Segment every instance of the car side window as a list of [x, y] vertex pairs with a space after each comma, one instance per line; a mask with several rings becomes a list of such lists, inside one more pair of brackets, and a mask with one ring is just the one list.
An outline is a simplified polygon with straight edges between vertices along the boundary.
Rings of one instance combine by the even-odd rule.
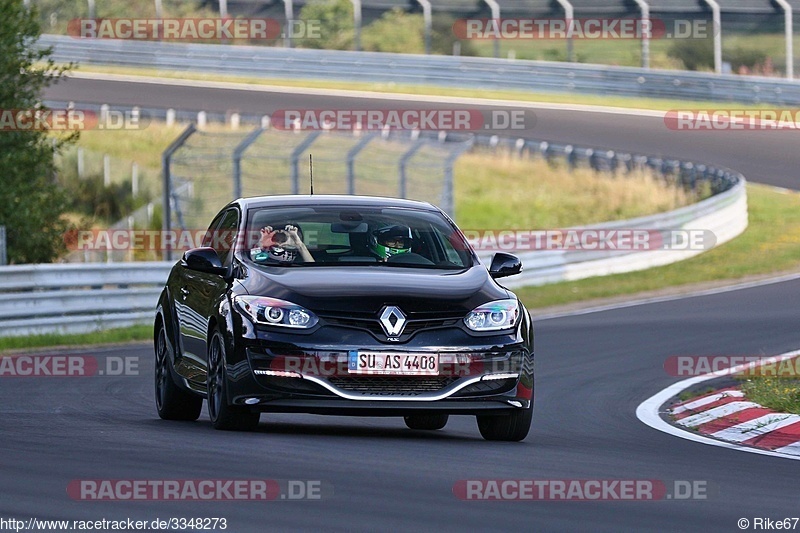
[[218, 227], [226, 212], [219, 214], [213, 219], [204, 235], [201, 245], [203, 247], [211, 247], [213, 241], [214, 231]]
[[215, 249], [223, 265], [227, 266], [231, 262], [233, 247], [236, 240], [237, 231], [239, 226], [239, 215], [237, 209], [229, 209], [220, 215], [213, 221], [205, 235], [202, 243], [204, 247], [210, 247]]
[[446, 259], [451, 263], [461, 266], [463, 266], [464, 262], [452, 243], [450, 239], [446, 238], [444, 235], [440, 235], [438, 240], [443, 248], [446, 255]]

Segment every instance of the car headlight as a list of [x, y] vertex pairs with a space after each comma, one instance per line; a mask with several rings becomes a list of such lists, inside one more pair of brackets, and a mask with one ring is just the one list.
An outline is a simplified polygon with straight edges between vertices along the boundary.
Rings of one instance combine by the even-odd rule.
[[290, 328], [307, 329], [317, 324], [318, 318], [311, 311], [290, 302], [273, 298], [254, 296], [235, 296], [234, 300], [238, 308], [256, 323]]
[[467, 327], [471, 330], [481, 332], [507, 329], [513, 327], [516, 323], [519, 313], [519, 305], [517, 299], [506, 299], [493, 301], [482, 305], [473, 310], [465, 317], [464, 321]]

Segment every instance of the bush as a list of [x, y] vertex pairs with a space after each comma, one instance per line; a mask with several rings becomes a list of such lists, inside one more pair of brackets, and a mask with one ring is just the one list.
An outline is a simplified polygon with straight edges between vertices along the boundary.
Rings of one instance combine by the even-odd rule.
[[768, 56], [767, 52], [761, 50], [741, 47], [737, 47], [732, 50], [725, 52], [725, 60], [730, 62], [734, 72], [739, 70], [742, 67], [752, 70], [765, 64]]
[[133, 198], [131, 191], [131, 181], [126, 181], [118, 183], [113, 183], [106, 187], [102, 175], [93, 175], [85, 178], [68, 180], [65, 186], [69, 199], [69, 209], [73, 212], [88, 216], [110, 223], [116, 222], [131, 213], [143, 200]]
[[353, 6], [350, 0], [320, 0], [307, 3], [300, 12], [299, 18], [307, 22], [312, 21], [320, 21], [320, 38], [297, 39], [298, 45], [306, 48], [321, 49], [348, 50], [353, 49], [354, 35]]
[[[362, 31], [362, 49], [370, 51], [424, 54], [425, 50], [425, 31], [423, 15], [418, 13], [406, 13], [398, 7], [383, 14], [381, 18], [366, 26]], [[454, 35], [452, 29], [455, 19], [447, 14], [437, 13], [432, 17], [431, 40], [431, 54], [451, 55], [454, 43], [458, 40]], [[471, 56], [478, 55], [471, 41], [461, 40], [461, 55]]]
[[[433, 14], [432, 21], [432, 31], [431, 46], [433, 54], [450, 55], [453, 53], [453, 45], [458, 40], [455, 36], [452, 29], [456, 19], [445, 13], [438, 12]], [[460, 56], [477, 56], [478, 54], [472, 41], [464, 39], [460, 41], [461, 45]]]
[[680, 39], [673, 43], [667, 52], [668, 56], [681, 61], [686, 69], [691, 71], [702, 70], [709, 70], [714, 68], [713, 40], [707, 39]]
[[406, 53], [424, 53], [424, 25], [423, 16], [419, 14], [407, 14], [398, 7], [384, 13], [381, 18], [371, 23], [362, 30], [362, 48], [367, 51]]

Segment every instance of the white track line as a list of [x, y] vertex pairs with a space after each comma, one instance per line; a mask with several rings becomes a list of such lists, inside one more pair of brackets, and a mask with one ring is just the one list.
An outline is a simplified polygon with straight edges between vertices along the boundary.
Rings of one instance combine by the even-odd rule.
[[[640, 404], [636, 410], [636, 416], [643, 423], [659, 431], [681, 438], [709, 445], [757, 454], [790, 459], [800, 460], [800, 444], [793, 444], [773, 451], [739, 445], [718, 440], [684, 430], [670, 424], [661, 417], [660, 407], [668, 401], [690, 387], [719, 377], [719, 375], [707, 374], [702, 376], [693, 377], [676, 383], [664, 389]], [[771, 359], [777, 362], [800, 355], [800, 350], [775, 356]], [[729, 370], [729, 372], [744, 370], [747, 365], [740, 365]], [[787, 450], [782, 453], [778, 450]]]
[[713, 437], [732, 442], [742, 442], [754, 438], [800, 421], [800, 416], [787, 414], [771, 413], [757, 418], [714, 433]]
[[788, 454], [792, 458], [800, 460], [800, 442], [796, 442], [789, 445], [776, 449], [775, 451], [784, 454]]

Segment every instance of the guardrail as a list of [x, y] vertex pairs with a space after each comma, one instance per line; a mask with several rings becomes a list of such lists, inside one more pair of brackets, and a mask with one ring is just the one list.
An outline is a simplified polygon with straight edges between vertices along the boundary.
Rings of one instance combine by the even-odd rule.
[[789, 80], [750, 76], [728, 75], [538, 61], [485, 58], [323, 50], [311, 50], [268, 47], [170, 43], [115, 40], [83, 40], [65, 36], [45, 35], [40, 38], [40, 45], [54, 47], [54, 59], [58, 62], [124, 66], [244, 76], [254, 78], [320, 79], [338, 81], [391, 82], [465, 88], [516, 90], [561, 93], [607, 94], [642, 97], [784, 105], [800, 105], [800, 84]]
[[145, 324], [152, 321], [157, 301], [173, 263], [165, 262], [148, 263], [23, 265], [0, 267], [0, 336], [18, 336], [51, 333], [82, 333], [117, 327]]
[[[67, 264], [0, 267], [0, 336], [16, 336], [47, 333], [74, 333], [89, 332], [107, 328], [149, 323], [152, 319], [158, 297], [172, 266], [171, 262], [148, 262], [143, 263], [89, 264]], [[511, 288], [527, 285], [536, 285], [639, 270], [675, 262], [699, 254], [703, 250], [662, 251], [657, 250], [648, 252], [592, 251], [538, 251], [521, 254], [525, 269], [518, 277], [503, 279], [503, 284]], [[729, 188], [697, 204], [656, 215], [584, 227], [582, 229], [600, 228], [604, 230], [645, 228], [706, 230], [715, 233], [717, 246], [739, 235], [747, 226], [747, 201], [744, 177], [729, 171], [720, 171], [719, 180], [728, 182]], [[481, 260], [487, 263], [492, 254], [481, 254]]]
[[[520, 275], [502, 280], [503, 285], [512, 288], [534, 285], [541, 285], [563, 281], [572, 281], [589, 277], [631, 272], [677, 262], [699, 254], [706, 250], [688, 248], [683, 250], [618, 251], [611, 250], [599, 251], [537, 251], [518, 254], [524, 265], [524, 270]], [[723, 179], [730, 179], [733, 185], [727, 190], [695, 204], [661, 214], [576, 228], [584, 230], [594, 229], [606, 231], [618, 230], [655, 229], [662, 231], [686, 230], [711, 232], [715, 237], [715, 246], [725, 243], [743, 232], [748, 224], [746, 185], [744, 178], [731, 172]], [[487, 265], [492, 254], [481, 254], [481, 258]]]

